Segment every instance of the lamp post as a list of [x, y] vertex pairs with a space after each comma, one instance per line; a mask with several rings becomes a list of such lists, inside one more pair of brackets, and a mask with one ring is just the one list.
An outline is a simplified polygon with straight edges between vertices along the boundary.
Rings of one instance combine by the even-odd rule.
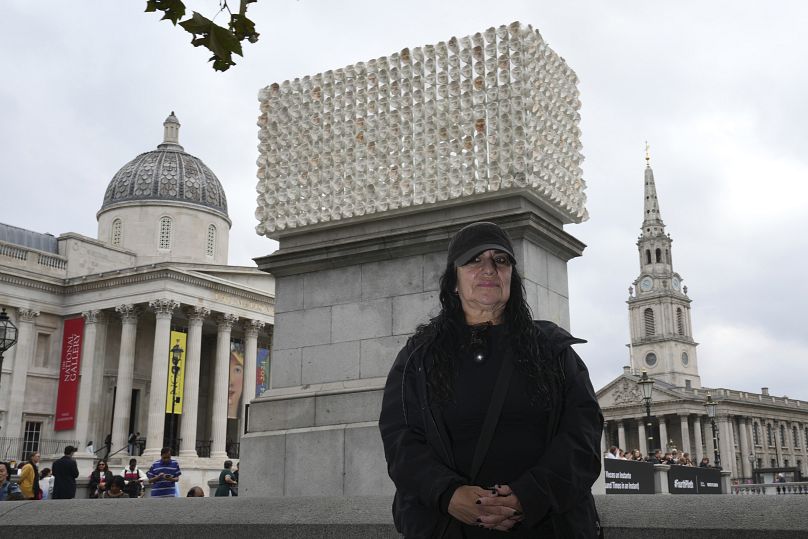
[[3, 353], [16, 344], [18, 335], [17, 327], [11, 322], [4, 307], [0, 312], [0, 377], [2, 373]]
[[707, 414], [711, 422], [713, 439], [714, 451], [714, 464], [716, 468], [721, 468], [720, 459], [720, 453], [718, 447], [718, 435], [715, 422], [717, 402], [713, 401], [712, 396], [708, 393], [706, 402], [704, 405], [707, 411]]
[[649, 454], [654, 450], [653, 443], [653, 436], [651, 414], [651, 404], [654, 380], [648, 377], [647, 372], [643, 368], [641, 377], [638, 383], [641, 388], [643, 401], [646, 409], [646, 418], [647, 424], [646, 428], [648, 436], [648, 444], [647, 451]]
[[170, 446], [173, 452], [176, 454], [175, 411], [175, 407], [177, 400], [176, 392], [177, 376], [180, 370], [179, 363], [184, 350], [179, 345], [179, 340], [177, 340], [176, 344], [171, 350], [171, 356], [172, 365], [171, 369], [172, 373], [172, 389], [171, 393], [172, 399], [171, 404], [170, 441]]
[[755, 468], [756, 458], [754, 452], [753, 452], [749, 454], [748, 459], [750, 461], [752, 472], [752, 478], [753, 482], [757, 482], [755, 480]]

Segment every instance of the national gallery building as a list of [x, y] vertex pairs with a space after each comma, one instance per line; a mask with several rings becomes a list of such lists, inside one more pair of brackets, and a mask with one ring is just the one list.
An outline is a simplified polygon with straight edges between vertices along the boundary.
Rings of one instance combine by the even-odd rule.
[[77, 455], [91, 458], [83, 449], [92, 440], [97, 451], [111, 434], [111, 454], [122, 458], [129, 454], [128, 439], [132, 433], [141, 433], [135, 453], [145, 448], [144, 461], [158, 456], [160, 448], [169, 444], [177, 449], [183, 465], [219, 470], [224, 457], [237, 457], [247, 402], [266, 387], [274, 314], [274, 277], [254, 267], [227, 266], [230, 220], [224, 191], [215, 174], [199, 159], [185, 152], [178, 139], [179, 123], [173, 113], [165, 120], [163, 142], [154, 150], [139, 154], [112, 177], [98, 212], [97, 239], [69, 232], [56, 237], [0, 223], [0, 306], [18, 329], [18, 343], [5, 353], [0, 384], [0, 459], [21, 459], [35, 449], [46, 455], [60, 451], [68, 441], [81, 449]]
[[[766, 386], [758, 393], [702, 386], [698, 369], [697, 346], [691, 321], [691, 300], [679, 274], [673, 270], [670, 234], [666, 234], [659, 208], [653, 172], [649, 162], [645, 169], [643, 230], [637, 241], [640, 271], [629, 290], [628, 304], [630, 325], [630, 366], [597, 393], [606, 421], [603, 444], [605, 448], [614, 445], [628, 451], [636, 448], [646, 455], [657, 449], [688, 452], [697, 465], [705, 455], [714, 463], [715, 457], [712, 429], [713, 420], [716, 426], [720, 466], [732, 472], [732, 479], [771, 482], [775, 473], [784, 472], [789, 480], [797, 480], [797, 469], [802, 476], [808, 475], [808, 402], [770, 394]], [[654, 380], [651, 405], [651, 432], [647, 428], [648, 420], [639, 381], [643, 370]], [[709, 418], [705, 406], [708, 394], [717, 403], [715, 418]]]

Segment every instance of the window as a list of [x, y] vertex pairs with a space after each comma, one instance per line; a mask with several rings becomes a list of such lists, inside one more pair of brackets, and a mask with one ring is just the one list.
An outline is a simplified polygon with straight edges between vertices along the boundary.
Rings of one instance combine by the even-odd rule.
[[756, 421], [752, 426], [753, 440], [754, 445], [760, 445], [759, 425]]
[[657, 356], [653, 353], [648, 353], [645, 358], [645, 360], [646, 364], [650, 367], [654, 367], [656, 365], [657, 361]]
[[692, 389], [692, 387], [691, 380], [687, 379], [685, 381], [685, 388], [688, 389]]
[[159, 239], [158, 248], [162, 250], [171, 250], [172, 230], [172, 222], [170, 217], [161, 217], [159, 224]]
[[677, 330], [679, 335], [684, 335], [684, 326], [682, 309], [681, 308], [677, 308], [676, 314], [677, 326]]
[[798, 428], [795, 426], [793, 426], [792, 431], [793, 442], [793, 446], [794, 448], [798, 448], [800, 447], [799, 436]]
[[657, 248], [655, 251], [655, 256], [657, 264], [662, 262], [662, 258], [661, 249]]
[[650, 250], [646, 250], [646, 262], [647, 264], [651, 264], [652, 263], [651, 254]]
[[770, 447], [774, 446], [774, 441], [773, 432], [771, 424], [766, 424], [767, 430], [767, 445]]
[[208, 228], [207, 238], [206, 255], [210, 257], [214, 256], [215, 250], [216, 228], [212, 223]]
[[786, 441], [786, 437], [785, 430], [786, 432], [785, 426], [781, 424], [780, 427], [780, 437], [781, 447], [785, 447], [787, 445]]
[[652, 308], [647, 308], [644, 310], [645, 332], [646, 337], [650, 337], [655, 335], [655, 329], [654, 314]]
[[788, 459], [784, 459], [784, 467], [789, 467], [789, 461]]
[[121, 219], [117, 218], [112, 222], [111, 243], [116, 246], [120, 246], [122, 239], [122, 223]]
[[46, 333], [37, 333], [36, 350], [34, 358], [33, 366], [40, 367], [50, 367], [49, 363], [50, 361], [50, 334]]
[[773, 468], [777, 468], [776, 459], [772, 458], [771, 461], [771, 467]]
[[23, 442], [23, 447], [22, 460], [28, 460], [31, 454], [39, 450], [39, 446], [42, 422], [26, 421]]
[[689, 358], [687, 353], [686, 352], [682, 352], [681, 359], [683, 366], [687, 366], [689, 362]]

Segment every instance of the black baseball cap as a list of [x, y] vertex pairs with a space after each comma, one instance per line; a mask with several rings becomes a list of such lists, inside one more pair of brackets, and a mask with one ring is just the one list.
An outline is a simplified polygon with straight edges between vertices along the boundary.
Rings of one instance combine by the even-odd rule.
[[494, 249], [507, 253], [515, 264], [515, 258], [511, 241], [507, 234], [497, 224], [490, 222], [478, 222], [466, 226], [456, 233], [450, 242], [448, 250], [448, 261], [453, 263], [457, 267], [464, 265], [477, 255], [489, 249]]

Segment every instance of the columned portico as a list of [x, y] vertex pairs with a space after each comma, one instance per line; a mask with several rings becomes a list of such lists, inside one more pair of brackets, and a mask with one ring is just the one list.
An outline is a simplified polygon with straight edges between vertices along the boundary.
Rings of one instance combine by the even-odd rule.
[[211, 436], [212, 440], [211, 451], [211, 458], [222, 459], [227, 457], [226, 448], [227, 420], [230, 349], [230, 339], [232, 327], [238, 320], [237, 316], [230, 314], [224, 314], [218, 318], [218, 328], [214, 378], [214, 386], [212, 402], [212, 411]]
[[210, 313], [209, 309], [202, 307], [194, 307], [188, 313], [189, 325], [188, 329], [187, 346], [185, 365], [185, 378], [183, 400], [183, 412], [181, 420], [181, 432], [182, 440], [180, 450], [180, 457], [197, 457], [195, 444], [197, 432], [197, 423], [199, 399], [199, 384], [202, 338], [202, 327], [204, 320]]
[[152, 363], [148, 422], [145, 457], [158, 457], [163, 444], [165, 421], [166, 397], [166, 385], [168, 377], [171, 320], [173, 312], [179, 305], [176, 301], [168, 299], [157, 299], [149, 302], [149, 307], [154, 310], [156, 319]]
[[10, 393], [5, 436], [15, 437], [22, 436], [22, 421], [23, 409], [28, 372], [33, 357], [36, 334], [35, 329], [35, 322], [40, 313], [36, 310], [24, 308], [18, 308], [17, 312], [18, 316], [18, 339], [14, 353], [14, 360], [10, 380]]
[[81, 313], [85, 321], [81, 362], [81, 372], [76, 419], [76, 437], [80, 444], [90, 439], [87, 435], [90, 427], [90, 412], [93, 389], [93, 374], [96, 367], [96, 351], [98, 322], [103, 320], [103, 314], [98, 310], [90, 310]]
[[128, 434], [127, 430], [130, 420], [131, 398], [135, 357], [135, 347], [138, 317], [138, 311], [134, 304], [119, 305], [115, 310], [120, 314], [122, 325], [120, 343], [120, 348], [113, 419], [112, 442], [113, 451], [117, 451], [126, 445]]

